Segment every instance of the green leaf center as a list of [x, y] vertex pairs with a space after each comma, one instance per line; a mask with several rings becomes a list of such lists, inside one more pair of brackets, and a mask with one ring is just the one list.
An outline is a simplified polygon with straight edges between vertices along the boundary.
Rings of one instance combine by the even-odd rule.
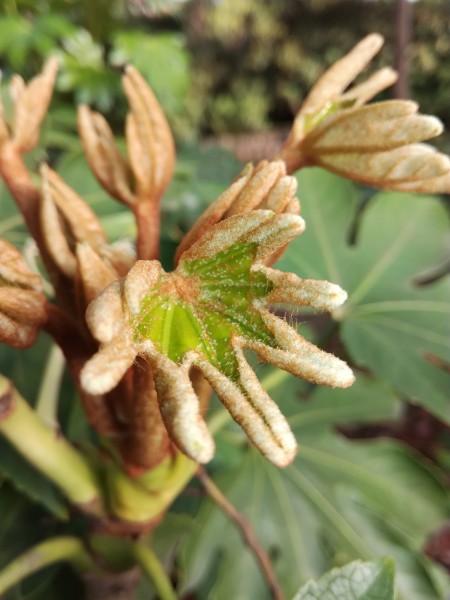
[[273, 287], [264, 274], [250, 270], [256, 258], [258, 243], [239, 242], [209, 258], [201, 258], [182, 261], [176, 271], [164, 274], [142, 302], [140, 313], [134, 318], [132, 323], [138, 339], [150, 339], [160, 351], [176, 363], [180, 363], [187, 352], [195, 350], [223, 373], [234, 381], [238, 380], [237, 363], [231, 342], [234, 337], [240, 336], [262, 342], [273, 347], [277, 346], [275, 339], [254, 305], [254, 301], [265, 297]]

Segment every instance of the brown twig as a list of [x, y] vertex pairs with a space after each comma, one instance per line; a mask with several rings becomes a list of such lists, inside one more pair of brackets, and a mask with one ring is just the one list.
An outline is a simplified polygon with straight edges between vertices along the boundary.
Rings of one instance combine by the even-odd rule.
[[257, 538], [247, 518], [241, 513], [236, 508], [225, 496], [208, 475], [202, 466], [197, 469], [197, 475], [206, 492], [210, 497], [223, 511], [238, 528], [245, 543], [253, 554], [261, 570], [261, 572], [273, 596], [274, 600], [285, 600], [280, 584], [273, 569], [269, 556]]

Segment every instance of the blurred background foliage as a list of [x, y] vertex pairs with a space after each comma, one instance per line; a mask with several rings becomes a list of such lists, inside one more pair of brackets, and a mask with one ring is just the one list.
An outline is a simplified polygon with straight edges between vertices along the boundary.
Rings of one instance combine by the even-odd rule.
[[[301, 323], [301, 333], [317, 344], [349, 360], [358, 372], [358, 381], [350, 391], [320, 389], [264, 365], [255, 365], [266, 389], [282, 407], [299, 439], [299, 457], [290, 469], [279, 471], [260, 458], [220, 407], [213, 401], [210, 424], [216, 432], [218, 454], [208, 468], [221, 488], [251, 522], [268, 551], [289, 598], [305, 580], [356, 558], [390, 555], [395, 556], [399, 597], [404, 600], [443, 600], [450, 592], [450, 528], [445, 525], [449, 513], [450, 423], [446, 362], [448, 355], [448, 221], [443, 201], [409, 194], [379, 194], [313, 168], [299, 175], [303, 213], [309, 226], [283, 257], [280, 267], [307, 277], [326, 278], [348, 289], [351, 301], [338, 320], [310, 314], [289, 314], [289, 320]], [[8, 111], [8, 81], [15, 71], [28, 79], [37, 73], [48, 55], [57, 53], [62, 61], [56, 93], [37, 148], [26, 160], [33, 172], [41, 160], [49, 160], [62, 176], [97, 211], [111, 240], [134, 239], [135, 227], [131, 214], [107, 196], [87, 167], [76, 132], [76, 103], [87, 102], [105, 115], [120, 138], [127, 106], [120, 85], [121, 67], [129, 62], [137, 66], [152, 86], [168, 116], [178, 142], [178, 157], [174, 178], [163, 200], [161, 253], [164, 266], [169, 270], [176, 245], [204, 208], [223, 191], [242, 166], [234, 156], [215, 144], [229, 145], [250, 159], [270, 155], [309, 89], [323, 71], [368, 32], [378, 31], [386, 37], [386, 45], [370, 69], [393, 63], [396, 42], [394, 2], [351, 0], [5, 0], [0, 5], [0, 64], [4, 80], [2, 96]], [[180, 597], [198, 600], [246, 597], [264, 600], [269, 597], [251, 553], [243, 547], [238, 534], [193, 481], [157, 530], [152, 543], [175, 581]], [[0, 566], [35, 541], [54, 533], [83, 531], [84, 523], [64, 520], [65, 505], [52, 487], [2, 442], [0, 478]], [[410, 81], [411, 96], [421, 103], [422, 112], [437, 114], [450, 128], [450, 6], [447, 0], [420, 0], [413, 5]], [[43, 337], [26, 353], [0, 347], [0, 371], [11, 378], [32, 404], [41, 391], [40, 378], [51, 362], [50, 343]], [[6, 598], [34, 600], [80, 596], [80, 589], [68, 570], [51, 567], [12, 591]], [[60, 388], [59, 416], [63, 433], [76, 444], [90, 438], [89, 428], [67, 375]], [[8, 192], [0, 184], [0, 236], [23, 249], [30, 263], [35, 252]], [[137, 598], [154, 598], [152, 586], [143, 580]]]
[[[57, 51], [62, 63], [58, 86], [58, 105], [71, 106], [73, 101], [91, 103], [119, 124], [123, 118], [125, 109], [116, 72], [127, 62], [135, 64], [151, 84], [167, 112], [178, 138], [190, 138], [210, 133], [257, 131], [289, 122], [304, 97], [322, 71], [367, 33], [378, 31], [386, 37], [386, 46], [372, 67], [393, 63], [395, 51], [395, 3], [390, 0], [287, 0], [280, 2], [252, 0], [103, 0], [5, 0], [0, 7], [0, 64], [6, 79], [13, 70], [28, 78], [39, 70], [46, 56]], [[420, 102], [423, 112], [438, 115], [448, 126], [450, 122], [450, 6], [447, 0], [420, 0], [413, 5], [410, 81], [412, 97]]]

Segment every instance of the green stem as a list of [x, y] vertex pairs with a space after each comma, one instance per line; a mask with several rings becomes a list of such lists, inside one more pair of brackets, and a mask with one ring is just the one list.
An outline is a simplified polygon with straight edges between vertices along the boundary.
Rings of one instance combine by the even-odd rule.
[[78, 538], [67, 536], [61, 536], [38, 544], [15, 559], [0, 572], [0, 595], [25, 578], [41, 569], [58, 561], [67, 561], [76, 569], [80, 571], [87, 571], [98, 570], [82, 543]]
[[136, 543], [134, 546], [134, 555], [143, 572], [144, 572], [153, 584], [160, 600], [177, 600], [177, 597], [170, 580], [167, 575], [161, 562], [152, 550], [142, 543]]
[[57, 423], [56, 417], [57, 411], [59, 392], [65, 364], [64, 356], [59, 346], [53, 345], [50, 351], [38, 395], [35, 408], [36, 413], [47, 423], [51, 426], [56, 427]]
[[100, 489], [95, 473], [79, 452], [69, 444], [59, 431], [43, 422], [29, 405], [13, 387], [9, 380], [0, 375], [0, 432], [26, 460], [47, 477], [65, 494], [70, 501], [87, 511], [96, 514], [102, 514]]
[[122, 520], [138, 524], [147, 523], [160, 517], [167, 509], [195, 473], [197, 464], [182, 454], [178, 452], [175, 457], [168, 457], [157, 466], [146, 473], [133, 479], [126, 475], [123, 471], [112, 464], [107, 467], [105, 473], [108, 490], [108, 495], [110, 512]]

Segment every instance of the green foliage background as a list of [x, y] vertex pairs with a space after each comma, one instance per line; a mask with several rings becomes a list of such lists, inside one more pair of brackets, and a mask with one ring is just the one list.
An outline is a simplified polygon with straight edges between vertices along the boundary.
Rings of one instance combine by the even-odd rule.
[[[299, 176], [299, 195], [308, 230], [290, 246], [278, 266], [301, 276], [329, 279], [349, 291], [349, 302], [331, 318], [308, 313], [288, 314], [304, 336], [351, 361], [359, 378], [349, 391], [317, 388], [274, 369], [256, 364], [257, 372], [271, 396], [279, 402], [299, 440], [299, 454], [294, 464], [281, 472], [259, 456], [216, 401], [210, 409], [210, 426], [216, 433], [218, 452], [209, 468], [217, 484], [250, 521], [270, 555], [288, 598], [309, 598], [300, 586], [331, 568], [345, 565], [352, 560], [392, 556], [396, 566], [398, 598], [405, 600], [444, 599], [450, 590], [448, 574], [423, 554], [424, 543], [448, 520], [450, 447], [448, 389], [449, 336], [448, 215], [445, 200], [407, 194], [375, 193], [318, 169], [306, 169]], [[120, 132], [126, 108], [120, 88], [120, 67], [128, 60], [140, 68], [160, 98], [179, 139], [179, 155], [174, 178], [163, 201], [162, 258], [169, 269], [176, 245], [203, 209], [223, 191], [241, 167], [226, 151], [201, 147], [195, 140], [200, 133], [258, 129], [288, 119], [321, 71], [367, 32], [377, 30], [387, 35], [388, 45], [380, 60], [384, 65], [392, 59], [392, 3], [321, 0], [306, 2], [189, 2], [178, 11], [173, 2], [154, 3], [151, 19], [129, 11], [125, 2], [41, 0], [34, 2], [7, 0], [0, 9], [0, 60], [7, 86], [12, 71], [32, 77], [50, 52], [59, 51], [62, 63], [57, 92], [38, 147], [28, 159], [32, 170], [45, 157], [99, 214], [111, 240], [135, 237], [132, 216], [110, 199], [89, 172], [76, 137], [74, 103], [88, 101], [104, 112]], [[200, 599], [270, 598], [253, 557], [219, 509], [203, 496], [194, 480], [157, 530], [152, 543], [174, 577], [180, 597]], [[87, 523], [78, 518], [69, 519], [66, 505], [57, 492], [2, 441], [0, 445], [0, 567], [36, 541], [58, 533], [83, 534]], [[450, 41], [445, 26], [446, 2], [429, 0], [415, 3], [414, 64], [411, 76], [413, 96], [421, 101], [424, 112], [435, 112], [450, 124]], [[0, 371], [11, 378], [31, 403], [35, 402], [50, 354], [50, 343], [42, 336], [35, 347], [23, 353], [0, 347]], [[368, 430], [389, 434], [393, 424], [402, 423], [411, 405], [424, 407], [437, 429], [426, 456], [398, 440], [364, 436]], [[6, 598], [43, 599], [80, 596], [79, 584], [68, 569], [52, 566], [15, 589]], [[60, 389], [59, 416], [63, 432], [76, 443], [93, 438], [67, 376]], [[27, 245], [26, 233], [6, 189], [0, 186], [0, 235], [21, 248]], [[355, 598], [393, 598], [380, 591], [392, 575], [392, 563], [384, 561], [371, 566], [373, 590], [358, 592]], [[329, 580], [320, 580], [306, 589], [321, 599]], [[154, 598], [150, 583], [142, 581], [138, 597]], [[349, 578], [354, 566], [325, 577]], [[350, 428], [361, 433], [359, 440], [350, 440], [342, 434]]]

